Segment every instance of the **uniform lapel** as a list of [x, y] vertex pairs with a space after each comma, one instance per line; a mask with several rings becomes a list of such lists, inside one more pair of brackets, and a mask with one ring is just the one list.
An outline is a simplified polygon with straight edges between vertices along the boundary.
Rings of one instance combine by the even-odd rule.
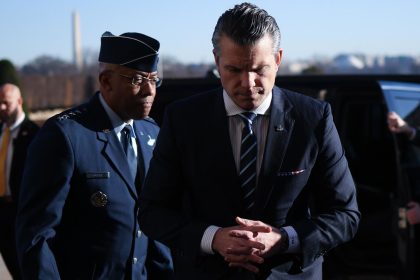
[[266, 142], [264, 156], [257, 189], [255, 213], [256, 217], [259, 217], [266, 205], [271, 194], [273, 186], [272, 181], [272, 177], [276, 175], [276, 171], [279, 170], [282, 164], [293, 129], [294, 124], [294, 120], [291, 116], [290, 111], [293, 107], [278, 87], [274, 87], [268, 132]]
[[134, 183], [134, 179], [131, 174], [127, 160], [120, 142], [115, 134], [112, 130], [105, 130], [97, 133], [98, 140], [104, 142], [104, 144], [102, 152], [105, 157], [125, 182], [130, 191], [135, 198], [137, 198], [137, 192]]
[[90, 118], [96, 127], [97, 135], [97, 139], [103, 143], [102, 153], [111, 166], [112, 166], [124, 181], [129, 189], [132, 195], [137, 199], [137, 192], [134, 183], [134, 179], [131, 174], [126, 157], [121, 144], [114, 132], [110, 122], [109, 118], [104, 109], [100, 103], [98, 93], [92, 100], [90, 105], [92, 113], [92, 117]]

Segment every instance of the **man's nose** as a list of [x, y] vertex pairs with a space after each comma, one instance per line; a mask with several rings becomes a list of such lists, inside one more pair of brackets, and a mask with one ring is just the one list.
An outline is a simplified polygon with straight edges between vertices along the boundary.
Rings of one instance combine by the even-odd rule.
[[249, 88], [251, 88], [255, 86], [255, 73], [249, 72], [244, 72], [242, 75], [241, 79], [241, 83], [242, 87]]
[[152, 83], [149, 81], [143, 83], [141, 89], [140, 87], [139, 92], [138, 94], [142, 96], [149, 96], [154, 95], [154, 94], [156, 91], [156, 86]]

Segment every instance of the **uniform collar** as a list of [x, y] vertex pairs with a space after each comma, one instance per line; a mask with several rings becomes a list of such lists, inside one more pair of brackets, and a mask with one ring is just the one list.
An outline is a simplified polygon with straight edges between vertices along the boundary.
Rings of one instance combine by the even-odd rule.
[[133, 128], [133, 124], [134, 122], [131, 118], [128, 122], [124, 122], [109, 106], [106, 102], [101, 93], [99, 95], [99, 99], [103, 107], [111, 122], [113, 129], [117, 135], [121, 132], [121, 131], [127, 124], [131, 125], [132, 133], [132, 134], [135, 138], [135, 134]]

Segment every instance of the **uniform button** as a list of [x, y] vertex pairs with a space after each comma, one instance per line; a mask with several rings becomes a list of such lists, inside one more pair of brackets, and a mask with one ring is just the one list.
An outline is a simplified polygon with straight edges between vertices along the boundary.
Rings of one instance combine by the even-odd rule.
[[133, 258], [133, 264], [136, 264], [137, 262], [137, 258]]
[[142, 233], [141, 230], [138, 230], [137, 233], [137, 238], [140, 238]]

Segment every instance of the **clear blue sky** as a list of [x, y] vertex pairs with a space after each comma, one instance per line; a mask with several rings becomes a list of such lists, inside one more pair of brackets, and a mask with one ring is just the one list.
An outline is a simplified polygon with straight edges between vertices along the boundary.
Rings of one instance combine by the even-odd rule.
[[[72, 61], [71, 13], [75, 10], [79, 11], [82, 37], [82, 47], [95, 51], [99, 49], [101, 34], [107, 30], [117, 35], [130, 31], [141, 32], [161, 40], [161, 55], [174, 57], [183, 62], [212, 62], [212, 48], [210, 39], [217, 19], [225, 11], [241, 1], [221, 0], [164, 0], [158, 1], [122, 0], [118, 1], [104, 0], [3, 0], [0, 4], [0, 59], [6, 58], [19, 66], [41, 55], [49, 55]], [[292, 60], [323, 56], [331, 57], [339, 53], [360, 52], [368, 54], [389, 55], [420, 55], [420, 0], [354, 0], [350, 1], [336, 0], [260, 0], [251, 2], [265, 9], [275, 17], [282, 33], [282, 44], [285, 60]]]

